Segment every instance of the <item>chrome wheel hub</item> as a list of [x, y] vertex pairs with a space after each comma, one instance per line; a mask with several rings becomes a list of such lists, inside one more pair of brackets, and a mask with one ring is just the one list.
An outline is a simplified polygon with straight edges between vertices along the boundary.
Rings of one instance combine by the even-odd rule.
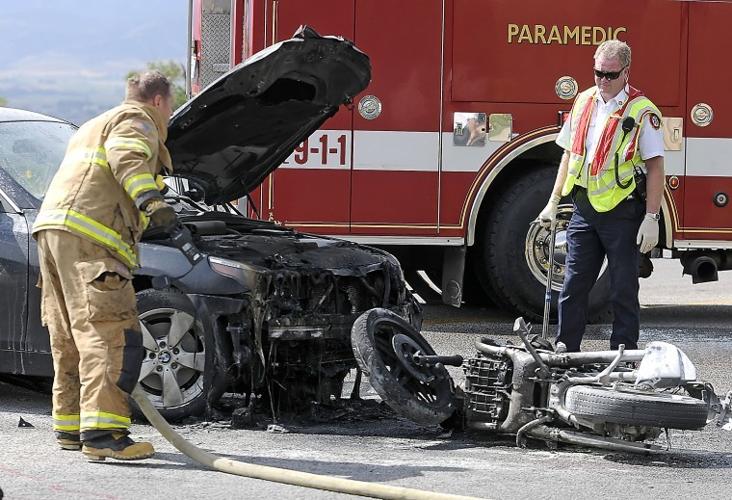
[[[527, 265], [534, 278], [545, 287], [549, 268], [551, 236], [550, 229], [543, 227], [538, 224], [532, 224], [527, 234], [525, 245], [525, 256]], [[557, 216], [557, 223], [554, 253], [554, 266], [552, 280], [552, 290], [560, 291], [564, 280], [567, 255], [568, 251], [566, 233], [572, 213], [572, 205], [559, 205]]]
[[139, 379], [140, 384], [144, 387], [155, 407], [168, 409], [182, 406], [196, 398], [203, 392], [203, 378], [205, 362], [205, 350], [200, 328], [192, 314], [172, 308], [160, 308], [147, 311], [139, 316], [146, 356], [142, 363]]

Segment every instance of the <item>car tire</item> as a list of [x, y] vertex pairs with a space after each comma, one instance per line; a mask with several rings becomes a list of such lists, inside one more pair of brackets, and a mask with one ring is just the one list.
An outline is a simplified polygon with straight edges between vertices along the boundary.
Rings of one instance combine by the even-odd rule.
[[[501, 307], [532, 321], [541, 321], [543, 315], [546, 280], [540, 281], [532, 272], [526, 250], [530, 225], [544, 207], [552, 189], [556, 173], [556, 167], [543, 167], [532, 170], [516, 179], [495, 195], [496, 199], [478, 228], [476, 254], [473, 260], [475, 272], [486, 293]], [[612, 321], [612, 308], [610, 302], [610, 292], [609, 273], [603, 271], [590, 293], [588, 308], [588, 321], [592, 323]], [[552, 292], [550, 317], [556, 320], [559, 289]], [[565, 199], [561, 201], [564, 212], [571, 211], [571, 201]]]
[[[376, 308], [367, 311], [357, 318], [352, 328], [351, 337], [354, 355], [362, 371], [381, 398], [399, 415], [422, 425], [437, 425], [448, 419], [456, 410], [453, 382], [444, 366], [426, 368], [417, 367], [410, 363], [413, 369], [408, 369], [404, 363], [400, 363], [392, 341], [398, 334], [406, 346], [418, 349], [422, 354], [434, 355], [434, 351], [427, 341], [409, 323], [392, 311]], [[424, 380], [434, 376], [430, 382]]]
[[625, 391], [615, 390], [611, 388], [581, 385], [568, 388], [565, 397], [565, 408], [576, 416], [620, 424], [692, 430], [703, 428], [707, 424], [708, 410], [707, 405], [704, 401], [687, 396], [653, 392]]
[[206, 407], [207, 401], [216, 401], [224, 391], [224, 377], [214, 365], [214, 349], [212, 340], [200, 320], [196, 319], [196, 308], [184, 294], [173, 291], [148, 289], [137, 293], [138, 311], [146, 354], [142, 364], [139, 383], [148, 396], [151, 402], [167, 421], [176, 421], [201, 414]]

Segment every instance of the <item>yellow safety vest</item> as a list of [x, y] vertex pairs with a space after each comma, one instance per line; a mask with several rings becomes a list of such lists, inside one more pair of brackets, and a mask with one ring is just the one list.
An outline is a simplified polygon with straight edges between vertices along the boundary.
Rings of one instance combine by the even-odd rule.
[[[597, 90], [595, 86], [579, 94], [576, 99], [570, 115], [570, 154], [567, 174], [562, 191], [562, 196], [566, 196], [572, 191], [576, 180], [582, 173], [582, 168], [589, 168], [587, 188], [588, 199], [595, 210], [599, 212], [609, 212], [635, 190], [634, 167], [644, 164], [638, 148], [640, 135], [647, 114], [655, 115], [654, 122], [661, 124], [661, 114], [657, 107], [639, 91], [631, 87], [628, 100], [622, 108], [608, 117], [592, 161], [585, 165], [585, 142]], [[634, 118], [635, 125], [631, 131], [625, 134], [622, 128], [622, 122], [629, 117]]]

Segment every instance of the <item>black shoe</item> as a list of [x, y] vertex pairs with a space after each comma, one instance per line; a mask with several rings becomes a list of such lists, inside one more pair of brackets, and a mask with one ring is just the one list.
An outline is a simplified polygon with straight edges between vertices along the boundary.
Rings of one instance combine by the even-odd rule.
[[56, 440], [61, 449], [66, 450], [77, 451], [81, 449], [81, 442], [79, 433], [59, 431], [55, 431]]
[[122, 460], [137, 460], [149, 458], [154, 455], [154, 449], [151, 443], [147, 442], [141, 442], [137, 443], [130, 438], [126, 433], [120, 432], [114, 432], [96, 438], [84, 441], [82, 451], [90, 461], [103, 461], [106, 457]]

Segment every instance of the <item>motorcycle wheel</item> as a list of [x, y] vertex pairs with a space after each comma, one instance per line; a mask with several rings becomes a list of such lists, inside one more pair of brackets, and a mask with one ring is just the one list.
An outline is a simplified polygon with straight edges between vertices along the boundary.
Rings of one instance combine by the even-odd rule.
[[621, 391], [606, 387], [580, 385], [568, 388], [565, 398], [565, 408], [576, 416], [620, 424], [692, 430], [704, 427], [707, 422], [708, 411], [706, 402], [691, 397], [665, 393], [633, 391]]
[[377, 308], [366, 311], [356, 319], [351, 332], [352, 348], [358, 364], [379, 396], [399, 415], [422, 425], [434, 425], [439, 424], [450, 418], [456, 409], [453, 382], [444, 366], [418, 366], [412, 360], [412, 355], [418, 351], [423, 354], [434, 355], [434, 351], [430, 345], [413, 326], [395, 313], [385, 309]]

